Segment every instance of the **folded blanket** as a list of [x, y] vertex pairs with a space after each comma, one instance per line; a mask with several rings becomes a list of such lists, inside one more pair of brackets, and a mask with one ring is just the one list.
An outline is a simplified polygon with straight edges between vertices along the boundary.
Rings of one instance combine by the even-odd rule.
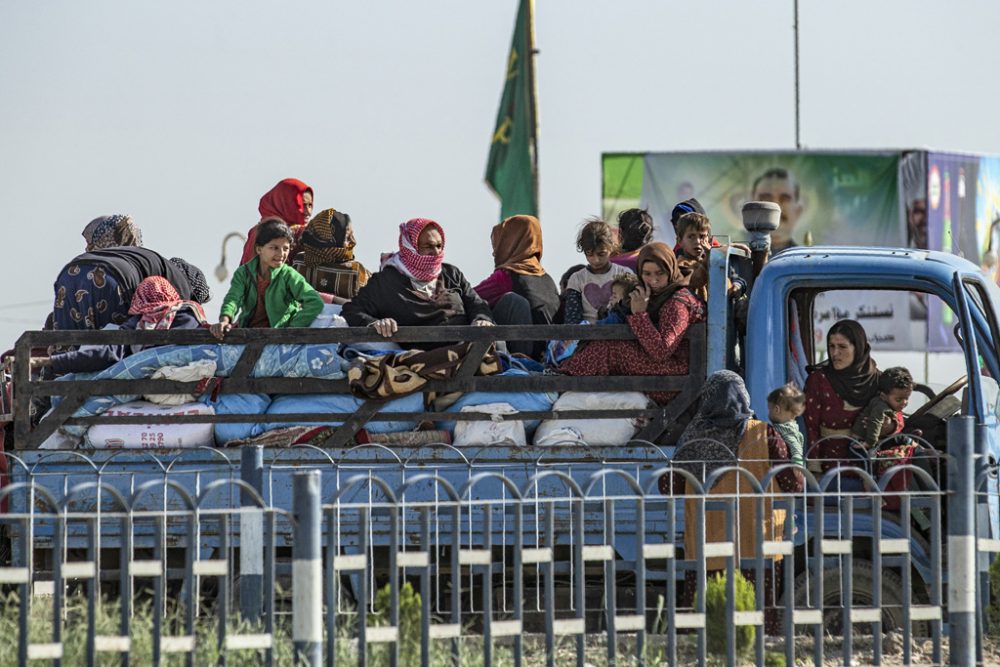
[[[429, 381], [449, 379], [454, 376], [472, 347], [472, 343], [459, 343], [427, 351], [417, 350], [402, 351], [369, 358], [359, 358], [351, 364], [348, 370], [349, 385], [352, 392], [358, 397], [383, 399], [401, 396], [421, 390]], [[483, 356], [477, 371], [478, 375], [489, 375], [499, 372], [500, 368], [496, 355], [492, 349]]]

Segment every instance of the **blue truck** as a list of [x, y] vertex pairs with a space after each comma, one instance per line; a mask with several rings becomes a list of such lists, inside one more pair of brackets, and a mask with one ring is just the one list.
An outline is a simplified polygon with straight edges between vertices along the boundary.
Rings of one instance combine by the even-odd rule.
[[[936, 303], [952, 315], [953, 334], [961, 343], [962, 357], [922, 388], [928, 400], [913, 413], [927, 425], [923, 441], [930, 459], [948, 455], [944, 430], [933, 426], [958, 413], [975, 418], [977, 474], [982, 484], [976, 522], [979, 539], [992, 545], [1000, 528], [997, 479], [993, 471], [998, 454], [1000, 351], [997, 346], [1000, 291], [970, 261], [945, 253], [911, 249], [840, 247], [805, 247], [786, 250], [768, 260], [757, 244], [751, 254], [741, 247], [724, 247], [710, 252], [708, 322], [691, 331], [691, 373], [681, 378], [480, 377], [464, 366], [452, 379], [429, 385], [427, 391], [495, 392], [665, 390], [679, 392], [668, 406], [634, 411], [607, 410], [557, 415], [563, 418], [642, 416], [647, 426], [630, 441], [611, 446], [517, 447], [500, 444], [464, 449], [446, 445], [404, 446], [353, 442], [367, 422], [382, 419], [435, 419], [433, 413], [382, 414], [379, 401], [368, 401], [349, 414], [281, 415], [285, 421], [339, 423], [321, 445], [264, 448], [260, 490], [266, 504], [286, 508], [292, 506], [291, 473], [305, 467], [323, 470], [324, 498], [332, 498], [345, 481], [359, 474], [380, 478], [392, 489], [417, 475], [434, 474], [460, 489], [483, 472], [499, 472], [522, 489], [541, 472], [558, 471], [584, 485], [601, 469], [618, 468], [652, 494], [705, 377], [718, 369], [734, 369], [745, 377], [756, 414], [767, 415], [766, 395], [773, 389], [804, 374], [806, 366], [823, 358], [825, 344], [814, 336], [813, 318], [817, 300], [830, 291], [902, 293]], [[207, 502], [223, 506], [239, 506], [241, 493], [237, 486], [212, 483], [241, 478], [240, 449], [47, 451], [35, 447], [63, 424], [138, 423], [137, 418], [73, 417], [73, 410], [89, 397], [115, 393], [142, 394], [154, 389], [191, 390], [191, 385], [160, 380], [106, 380], [95, 382], [46, 382], [30, 377], [26, 366], [32, 348], [49, 344], [124, 341], [125, 332], [26, 332], [18, 342], [11, 404], [5, 429], [9, 480], [44, 487], [55, 498], [66, 498], [77, 484], [98, 480], [105, 486], [71, 494], [73, 508], [93, 507], [109, 498], [98, 490], [110, 486], [127, 496], [151, 482], [173, 481], [196, 494], [211, 488]], [[854, 512], [846, 528], [842, 512], [829, 507], [821, 538], [851, 536], [856, 602], [870, 602], [875, 579], [864, 575], [876, 540], [908, 540], [909, 574], [883, 577], [883, 601], [889, 610], [893, 600], [929, 598], [941, 532], [887, 511], [877, 521], [869, 510]], [[347, 390], [343, 383], [295, 378], [254, 378], [251, 370], [265, 346], [276, 343], [335, 345], [353, 340], [376, 340], [370, 329], [268, 331], [234, 336], [230, 343], [243, 345], [242, 356], [221, 388], [225, 392], [311, 393]], [[438, 331], [401, 329], [396, 338], [403, 341], [464, 340], [477, 360], [494, 340], [569, 338], [631, 338], [628, 327], [552, 327], [444, 328]], [[614, 542], [617, 559], [630, 564], [640, 557], [634, 517], [619, 520]], [[40, 525], [32, 533], [35, 563], [51, 562], [54, 541], [51, 526]], [[152, 343], [215, 344], [200, 332], [143, 332]], [[65, 403], [35, 425], [27, 414], [32, 398], [61, 394]], [[380, 501], [381, 485], [356, 483], [342, 501]], [[748, 304], [728, 298], [726, 282], [737, 273], [751, 286]], [[796, 574], [805, 574], [811, 549], [806, 536], [795, 530]], [[487, 480], [471, 485], [469, 493], [495, 499], [506, 492], [500, 482]], [[565, 484], [555, 474], [534, 487], [539, 496], [564, 496]], [[601, 477], [604, 495], [633, 493], [624, 477]], [[40, 496], [20, 491], [9, 496], [10, 512], [24, 512]], [[207, 526], [198, 533], [199, 549], [208, 554], [219, 548], [219, 537]], [[179, 421], [276, 420], [268, 415], [173, 418]], [[82, 527], [69, 526], [64, 548], [83, 549], [86, 539]], [[429, 484], [410, 491], [410, 500], [434, 500], [436, 488]], [[172, 501], [166, 492], [145, 494], [152, 509], [169, 506]], [[133, 548], [150, 548], [153, 527], [145, 534], [137, 528]], [[112, 525], [102, 536], [102, 550], [119, 548]], [[493, 525], [492, 545], [505, 545], [509, 539], [502, 526]], [[545, 419], [557, 414], [544, 411], [514, 414], [516, 419]], [[341, 545], [349, 552], [361, 531], [345, 531]], [[827, 585], [825, 603], [836, 607], [840, 587]], [[168, 536], [174, 547], [188, 546], [187, 534]], [[280, 545], [290, 545], [291, 529], [279, 530]], [[920, 479], [944, 480], [931, 469]], [[651, 580], [668, 576], [665, 571], [648, 573]], [[882, 623], [902, 623], [889, 612]], [[683, 512], [677, 512], [678, 532], [682, 532]], [[16, 544], [17, 526], [6, 526]], [[377, 547], [380, 539], [377, 530], [370, 536]], [[484, 418], [462, 414], [448, 419]], [[469, 540], [483, 539], [474, 529]]]

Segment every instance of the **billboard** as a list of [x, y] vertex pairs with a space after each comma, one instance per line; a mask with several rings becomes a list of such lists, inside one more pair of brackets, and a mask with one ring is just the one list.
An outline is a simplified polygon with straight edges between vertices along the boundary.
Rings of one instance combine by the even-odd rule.
[[[744, 240], [741, 211], [744, 202], [769, 199], [782, 207], [781, 223], [772, 240], [776, 249], [802, 244], [905, 245], [907, 235], [900, 206], [900, 152], [857, 153], [752, 152], [612, 154], [604, 157], [604, 192], [603, 207], [605, 218], [613, 221], [619, 211], [638, 205], [648, 208], [656, 225], [655, 237], [672, 244], [675, 240], [669, 216], [675, 204], [691, 197], [698, 198], [712, 222], [714, 236]], [[911, 348], [908, 295], [896, 293], [867, 294], [863, 302], [855, 292], [830, 292], [817, 301], [814, 313], [814, 333], [821, 341], [834, 318], [852, 317], [863, 322], [876, 349], [904, 349]], [[641, 162], [641, 178], [636, 176]]]
[[[674, 241], [669, 214], [677, 202], [696, 196], [711, 218], [715, 235], [744, 237], [740, 211], [744, 202], [756, 199], [773, 199], [782, 206], [782, 225], [775, 237], [775, 242], [787, 240], [798, 245], [808, 238], [817, 244], [905, 245], [905, 232], [901, 222], [898, 179], [900, 153], [853, 153], [751, 152], [747, 153], [672, 153], [622, 154], [605, 156], [604, 214], [611, 220], [619, 210], [635, 205], [634, 193], [638, 187], [640, 203], [649, 209], [657, 225], [657, 238], [669, 242]], [[642, 161], [642, 180], [637, 183], [637, 162]]]

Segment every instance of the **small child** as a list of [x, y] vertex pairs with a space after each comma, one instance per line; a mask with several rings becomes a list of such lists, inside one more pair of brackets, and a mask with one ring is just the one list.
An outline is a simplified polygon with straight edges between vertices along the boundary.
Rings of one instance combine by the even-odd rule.
[[851, 431], [869, 449], [882, 439], [901, 432], [903, 427], [903, 418], [902, 411], [907, 405], [913, 390], [914, 381], [910, 372], [904, 367], [893, 367], [882, 371], [878, 384], [879, 394], [870, 401], [857, 417]]
[[692, 212], [683, 215], [677, 220], [676, 228], [679, 250], [676, 254], [678, 260], [683, 259], [702, 261], [706, 258], [711, 247], [712, 235], [710, 219], [702, 213]]
[[[679, 216], [675, 228], [677, 232], [679, 249], [677, 253], [678, 264], [684, 276], [689, 276], [689, 289], [705, 302], [708, 298], [708, 255], [711, 247], [720, 247], [713, 239], [710, 219], [702, 213], [692, 212]], [[728, 281], [728, 296], [736, 300], [746, 294], [746, 283], [731, 266]]]
[[598, 321], [598, 310], [608, 304], [612, 295], [612, 282], [621, 275], [634, 275], [629, 269], [610, 262], [610, 257], [617, 252], [617, 242], [613, 229], [604, 220], [593, 218], [585, 223], [577, 236], [577, 249], [585, 255], [587, 266], [573, 274], [567, 282], [565, 316], [564, 320], [566, 324], [578, 324], [584, 321], [592, 323]]
[[772, 425], [782, 438], [789, 450], [789, 457], [791, 462], [800, 465], [804, 465], [804, 439], [796, 420], [804, 413], [806, 396], [794, 383], [788, 383], [772, 391], [767, 397], [768, 405], [768, 417]]
[[598, 311], [598, 324], [623, 324], [627, 322], [627, 316], [630, 312], [629, 295], [638, 285], [637, 276], [630, 274], [618, 276], [612, 283], [612, 295], [607, 305]]
[[241, 327], [257, 328], [278, 327], [308, 327], [323, 309], [323, 302], [319, 294], [298, 271], [287, 264], [294, 237], [288, 226], [279, 219], [269, 219], [260, 223], [256, 229], [255, 246], [256, 256], [236, 270], [220, 311], [220, 321], [211, 327], [212, 333], [221, 340], [236, 322]]

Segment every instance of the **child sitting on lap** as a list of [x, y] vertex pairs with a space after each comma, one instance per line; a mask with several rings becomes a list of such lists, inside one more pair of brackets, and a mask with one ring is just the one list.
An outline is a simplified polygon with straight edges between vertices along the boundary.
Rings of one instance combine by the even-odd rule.
[[796, 419], [804, 413], [806, 396], [794, 383], [789, 383], [772, 391], [768, 396], [768, 418], [772, 425], [782, 438], [788, 448], [790, 461], [799, 465], [804, 465], [804, 439]]
[[635, 275], [627, 268], [611, 263], [610, 258], [617, 250], [617, 244], [613, 230], [605, 221], [595, 218], [588, 221], [582, 228], [577, 237], [577, 249], [585, 254], [587, 266], [572, 275], [567, 284], [564, 320], [566, 324], [578, 324], [584, 321], [592, 323], [598, 321], [598, 310], [607, 305], [611, 298], [613, 281], [621, 275]]
[[629, 295], [638, 285], [638, 278], [631, 274], [618, 276], [612, 283], [612, 297], [606, 306], [598, 311], [598, 324], [623, 324], [627, 322], [627, 317], [630, 312]]
[[906, 406], [912, 393], [914, 383], [911, 373], [904, 367], [893, 367], [882, 371], [878, 381], [878, 395], [873, 398], [857, 417], [852, 428], [852, 433], [869, 449], [882, 439], [901, 432], [904, 424], [902, 411]]

